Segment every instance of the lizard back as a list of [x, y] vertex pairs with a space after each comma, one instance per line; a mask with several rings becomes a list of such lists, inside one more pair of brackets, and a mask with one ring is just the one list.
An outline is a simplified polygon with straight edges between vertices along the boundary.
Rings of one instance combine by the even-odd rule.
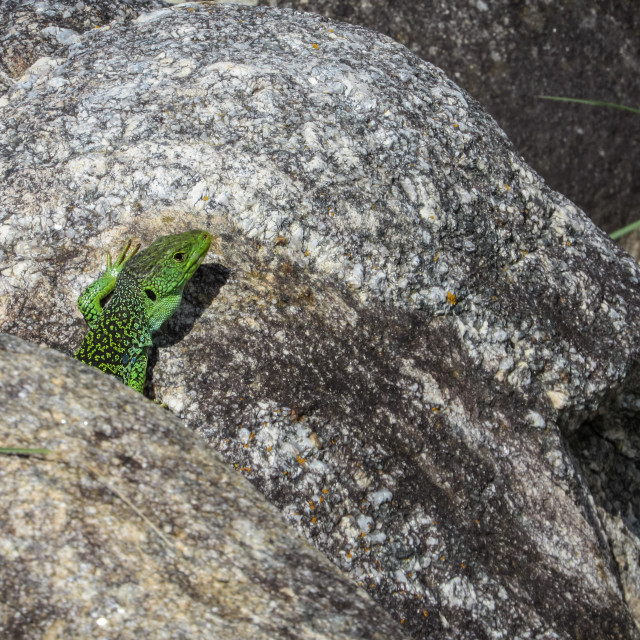
[[79, 360], [117, 377], [126, 384], [128, 378], [128, 373], [143, 350], [151, 344], [151, 334], [145, 312], [144, 302], [131, 279], [121, 274], [113, 294], [105, 308], [95, 328], [89, 330], [75, 356]]

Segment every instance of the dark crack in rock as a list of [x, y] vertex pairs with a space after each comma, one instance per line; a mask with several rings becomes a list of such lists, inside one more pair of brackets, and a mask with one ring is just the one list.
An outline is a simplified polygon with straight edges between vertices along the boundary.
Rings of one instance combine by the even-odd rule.
[[592, 496], [567, 436], [578, 436], [606, 408], [604, 421], [631, 434], [638, 414], [617, 408], [618, 394], [638, 394], [631, 375], [638, 362], [640, 294], [638, 264], [617, 248], [569, 200], [545, 187], [478, 103], [435, 68], [385, 36], [309, 14], [202, 4], [152, 12], [129, 24], [91, 31], [67, 57], [38, 64], [0, 100], [0, 328], [72, 353], [86, 328], [74, 306], [78, 293], [103, 269], [104, 249], [114, 252], [133, 234], [147, 244], [159, 234], [203, 226], [221, 237], [217, 250], [189, 283], [182, 308], [157, 338], [148, 390], [201, 434], [276, 504], [283, 514], [417, 638], [544, 638], [623, 639], [639, 637], [627, 604], [634, 603], [634, 567], [623, 564], [609, 533], [616, 527], [635, 540], [632, 524], [607, 508], [606, 491]]
[[378, 639], [405, 637], [395, 623], [316, 550], [286, 526], [277, 512], [252, 486], [171, 415], [112, 379], [59, 354], [0, 334], [0, 442], [5, 446], [51, 449], [47, 456], [0, 456], [0, 636], [4, 639], [80, 638], [173, 640], [259, 638], [264, 640], [301, 638]]

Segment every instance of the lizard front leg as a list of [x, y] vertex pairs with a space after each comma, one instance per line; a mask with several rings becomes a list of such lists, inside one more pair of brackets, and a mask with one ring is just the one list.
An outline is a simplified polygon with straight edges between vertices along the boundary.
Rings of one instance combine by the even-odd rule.
[[90, 328], [95, 330], [99, 318], [103, 310], [102, 300], [112, 292], [115, 286], [117, 276], [120, 272], [128, 260], [132, 258], [137, 252], [140, 247], [139, 243], [133, 250], [127, 257], [127, 255], [132, 243], [132, 239], [129, 239], [113, 265], [112, 264], [110, 253], [107, 253], [107, 266], [103, 275], [84, 290], [78, 299], [78, 307]]

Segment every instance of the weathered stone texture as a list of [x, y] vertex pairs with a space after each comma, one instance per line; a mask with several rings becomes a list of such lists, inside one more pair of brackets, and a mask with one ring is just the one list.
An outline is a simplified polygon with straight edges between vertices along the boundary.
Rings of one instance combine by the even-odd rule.
[[37, 60], [44, 57], [64, 57], [70, 45], [80, 43], [80, 35], [89, 29], [130, 21], [141, 13], [166, 5], [160, 0], [63, 0], [59, 1], [39, 0], [3, 0], [0, 4], [0, 91], [4, 90], [2, 85], [7, 83], [7, 77], [17, 79]]
[[423, 1], [403, 0], [257, 0], [253, 3], [310, 11], [379, 31], [404, 44], [415, 53], [443, 69], [455, 81], [474, 96], [493, 115], [528, 162], [554, 188], [573, 200], [600, 226], [610, 232], [638, 218], [640, 146], [631, 142], [640, 138], [640, 118], [632, 112], [539, 100], [540, 94], [607, 101], [638, 108], [640, 104], [640, 51], [638, 44], [640, 13], [636, 0], [624, 0], [616, 3], [580, 0], [569, 3], [555, 3], [542, 0], [471, 2], [464, 0]]
[[53, 453], [38, 457], [0, 456], [0, 636], [4, 639], [81, 638], [170, 640], [259, 638], [265, 640], [298, 638], [375, 639], [403, 638], [400, 627], [323, 557], [282, 522], [278, 513], [252, 486], [171, 415], [114, 380], [59, 354], [0, 334], [0, 440], [5, 446], [47, 448]]
[[[478, 103], [434, 67], [384, 36], [315, 16], [284, 11], [189, 5], [146, 14], [131, 24], [88, 32], [65, 59], [42, 61], [0, 100], [0, 329], [72, 353], [85, 330], [74, 299], [101, 269], [104, 248], [114, 252], [130, 234], [148, 243], [162, 233], [203, 227], [220, 236], [219, 249], [191, 280], [181, 310], [158, 338], [149, 389], [256, 484], [304, 534], [418, 638], [638, 638], [628, 605], [637, 597], [635, 577], [606, 539], [616, 526], [633, 541], [636, 505], [607, 502], [608, 486], [591, 494], [575, 456], [588, 465], [598, 456], [566, 442], [599, 416], [597, 438], [620, 432], [612, 457], [624, 455], [636, 417], [640, 293], [638, 264], [617, 248], [569, 200], [545, 187]], [[608, 485], [606, 464], [590, 481]]]

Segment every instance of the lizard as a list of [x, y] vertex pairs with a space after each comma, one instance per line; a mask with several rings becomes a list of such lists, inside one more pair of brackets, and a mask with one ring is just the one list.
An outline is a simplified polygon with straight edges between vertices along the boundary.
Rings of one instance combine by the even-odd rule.
[[138, 252], [140, 243], [131, 250], [132, 240], [128, 240], [113, 264], [108, 252], [104, 274], [84, 290], [78, 299], [78, 306], [89, 327], [81, 345], [74, 355], [75, 358], [113, 376], [142, 394], [146, 378], [148, 352], [152, 344], [152, 335], [176, 310], [181, 300], [184, 287], [203, 261], [211, 245], [211, 236], [207, 231], [196, 230], [160, 237], [145, 250]]

